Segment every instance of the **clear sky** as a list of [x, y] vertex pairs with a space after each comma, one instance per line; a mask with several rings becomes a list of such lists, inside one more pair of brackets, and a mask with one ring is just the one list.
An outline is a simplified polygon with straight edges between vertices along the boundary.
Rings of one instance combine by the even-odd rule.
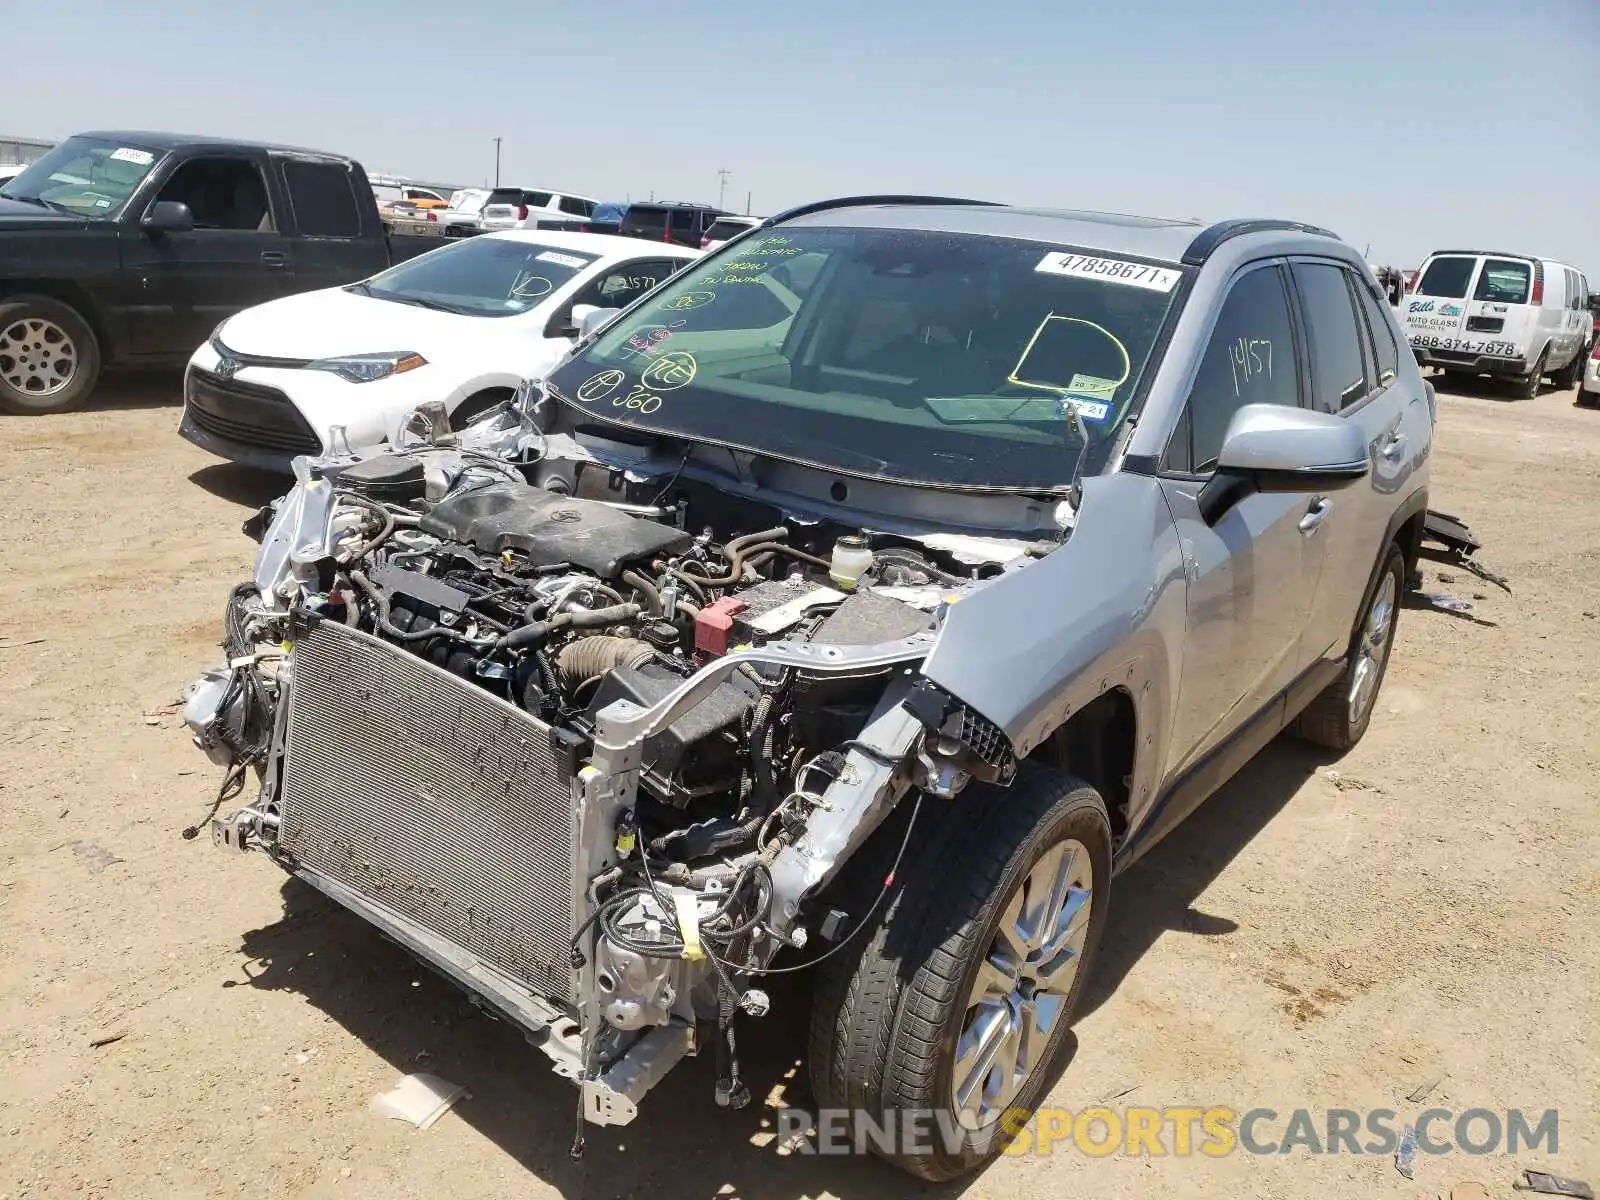
[[773, 5], [717, 0], [606, 0], [602, 2], [283, 0], [245, 6], [234, 0], [83, 1], [29, 6], [0, 58], [0, 135], [57, 137], [93, 127], [153, 128], [284, 141], [355, 155], [370, 169], [480, 186], [494, 172], [494, 136], [501, 136], [504, 183], [565, 188], [599, 197], [718, 200], [719, 168], [728, 169], [727, 207], [765, 213], [824, 195], [916, 190], [1043, 205], [1200, 217], [1274, 215], [1328, 225], [1377, 261], [1413, 265], [1434, 246], [1485, 246], [1573, 261], [1600, 287], [1600, 0], [1341, 0], [1298, 9], [1284, 0], [930, 0], [915, 5], [826, 0]]

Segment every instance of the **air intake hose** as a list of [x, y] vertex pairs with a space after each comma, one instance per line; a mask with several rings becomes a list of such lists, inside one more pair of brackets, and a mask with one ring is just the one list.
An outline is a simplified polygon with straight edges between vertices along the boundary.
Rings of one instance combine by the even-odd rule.
[[637, 667], [652, 660], [655, 654], [654, 648], [642, 640], [611, 635], [594, 635], [573, 640], [564, 646], [556, 657], [557, 669], [565, 686], [570, 688], [619, 667]]

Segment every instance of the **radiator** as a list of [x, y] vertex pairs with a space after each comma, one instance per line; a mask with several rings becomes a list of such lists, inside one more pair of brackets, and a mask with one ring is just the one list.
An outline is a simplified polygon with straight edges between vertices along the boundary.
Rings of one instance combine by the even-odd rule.
[[336, 622], [322, 621], [297, 641], [292, 652], [277, 847], [294, 865], [309, 867], [415, 922], [523, 982], [539, 995], [570, 1004], [574, 1002], [570, 947], [575, 931], [575, 819], [570, 787], [573, 764], [549, 726], [499, 698], [403, 650]]

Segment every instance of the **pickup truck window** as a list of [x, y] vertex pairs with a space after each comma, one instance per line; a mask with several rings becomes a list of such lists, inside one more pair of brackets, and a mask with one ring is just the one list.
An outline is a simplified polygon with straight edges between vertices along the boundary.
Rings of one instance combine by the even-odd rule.
[[220, 156], [194, 158], [181, 164], [162, 188], [156, 200], [180, 202], [187, 205], [193, 215], [196, 229], [270, 233], [275, 230], [267, 189], [258, 167], [248, 159]]
[[6, 197], [80, 215], [109, 219], [119, 216], [128, 200], [163, 155], [158, 151], [102, 139], [74, 136], [57, 145], [0, 189]]
[[349, 169], [341, 164], [297, 161], [285, 161], [283, 171], [291, 204], [300, 234], [312, 237], [351, 238], [361, 235], [361, 221]]

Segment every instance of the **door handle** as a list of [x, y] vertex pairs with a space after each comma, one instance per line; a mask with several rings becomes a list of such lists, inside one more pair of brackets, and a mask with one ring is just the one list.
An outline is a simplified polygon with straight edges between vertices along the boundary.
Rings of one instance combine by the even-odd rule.
[[1405, 448], [1406, 440], [1404, 434], [1392, 433], [1382, 446], [1379, 452], [1384, 459], [1392, 461], [1400, 457]]
[[261, 264], [269, 269], [285, 269], [288, 265], [288, 259], [286, 253], [275, 251], [263, 251], [260, 256]]
[[1326, 498], [1319, 497], [1312, 504], [1310, 508], [1298, 523], [1298, 527], [1302, 534], [1309, 537], [1315, 534], [1332, 510], [1332, 501]]

